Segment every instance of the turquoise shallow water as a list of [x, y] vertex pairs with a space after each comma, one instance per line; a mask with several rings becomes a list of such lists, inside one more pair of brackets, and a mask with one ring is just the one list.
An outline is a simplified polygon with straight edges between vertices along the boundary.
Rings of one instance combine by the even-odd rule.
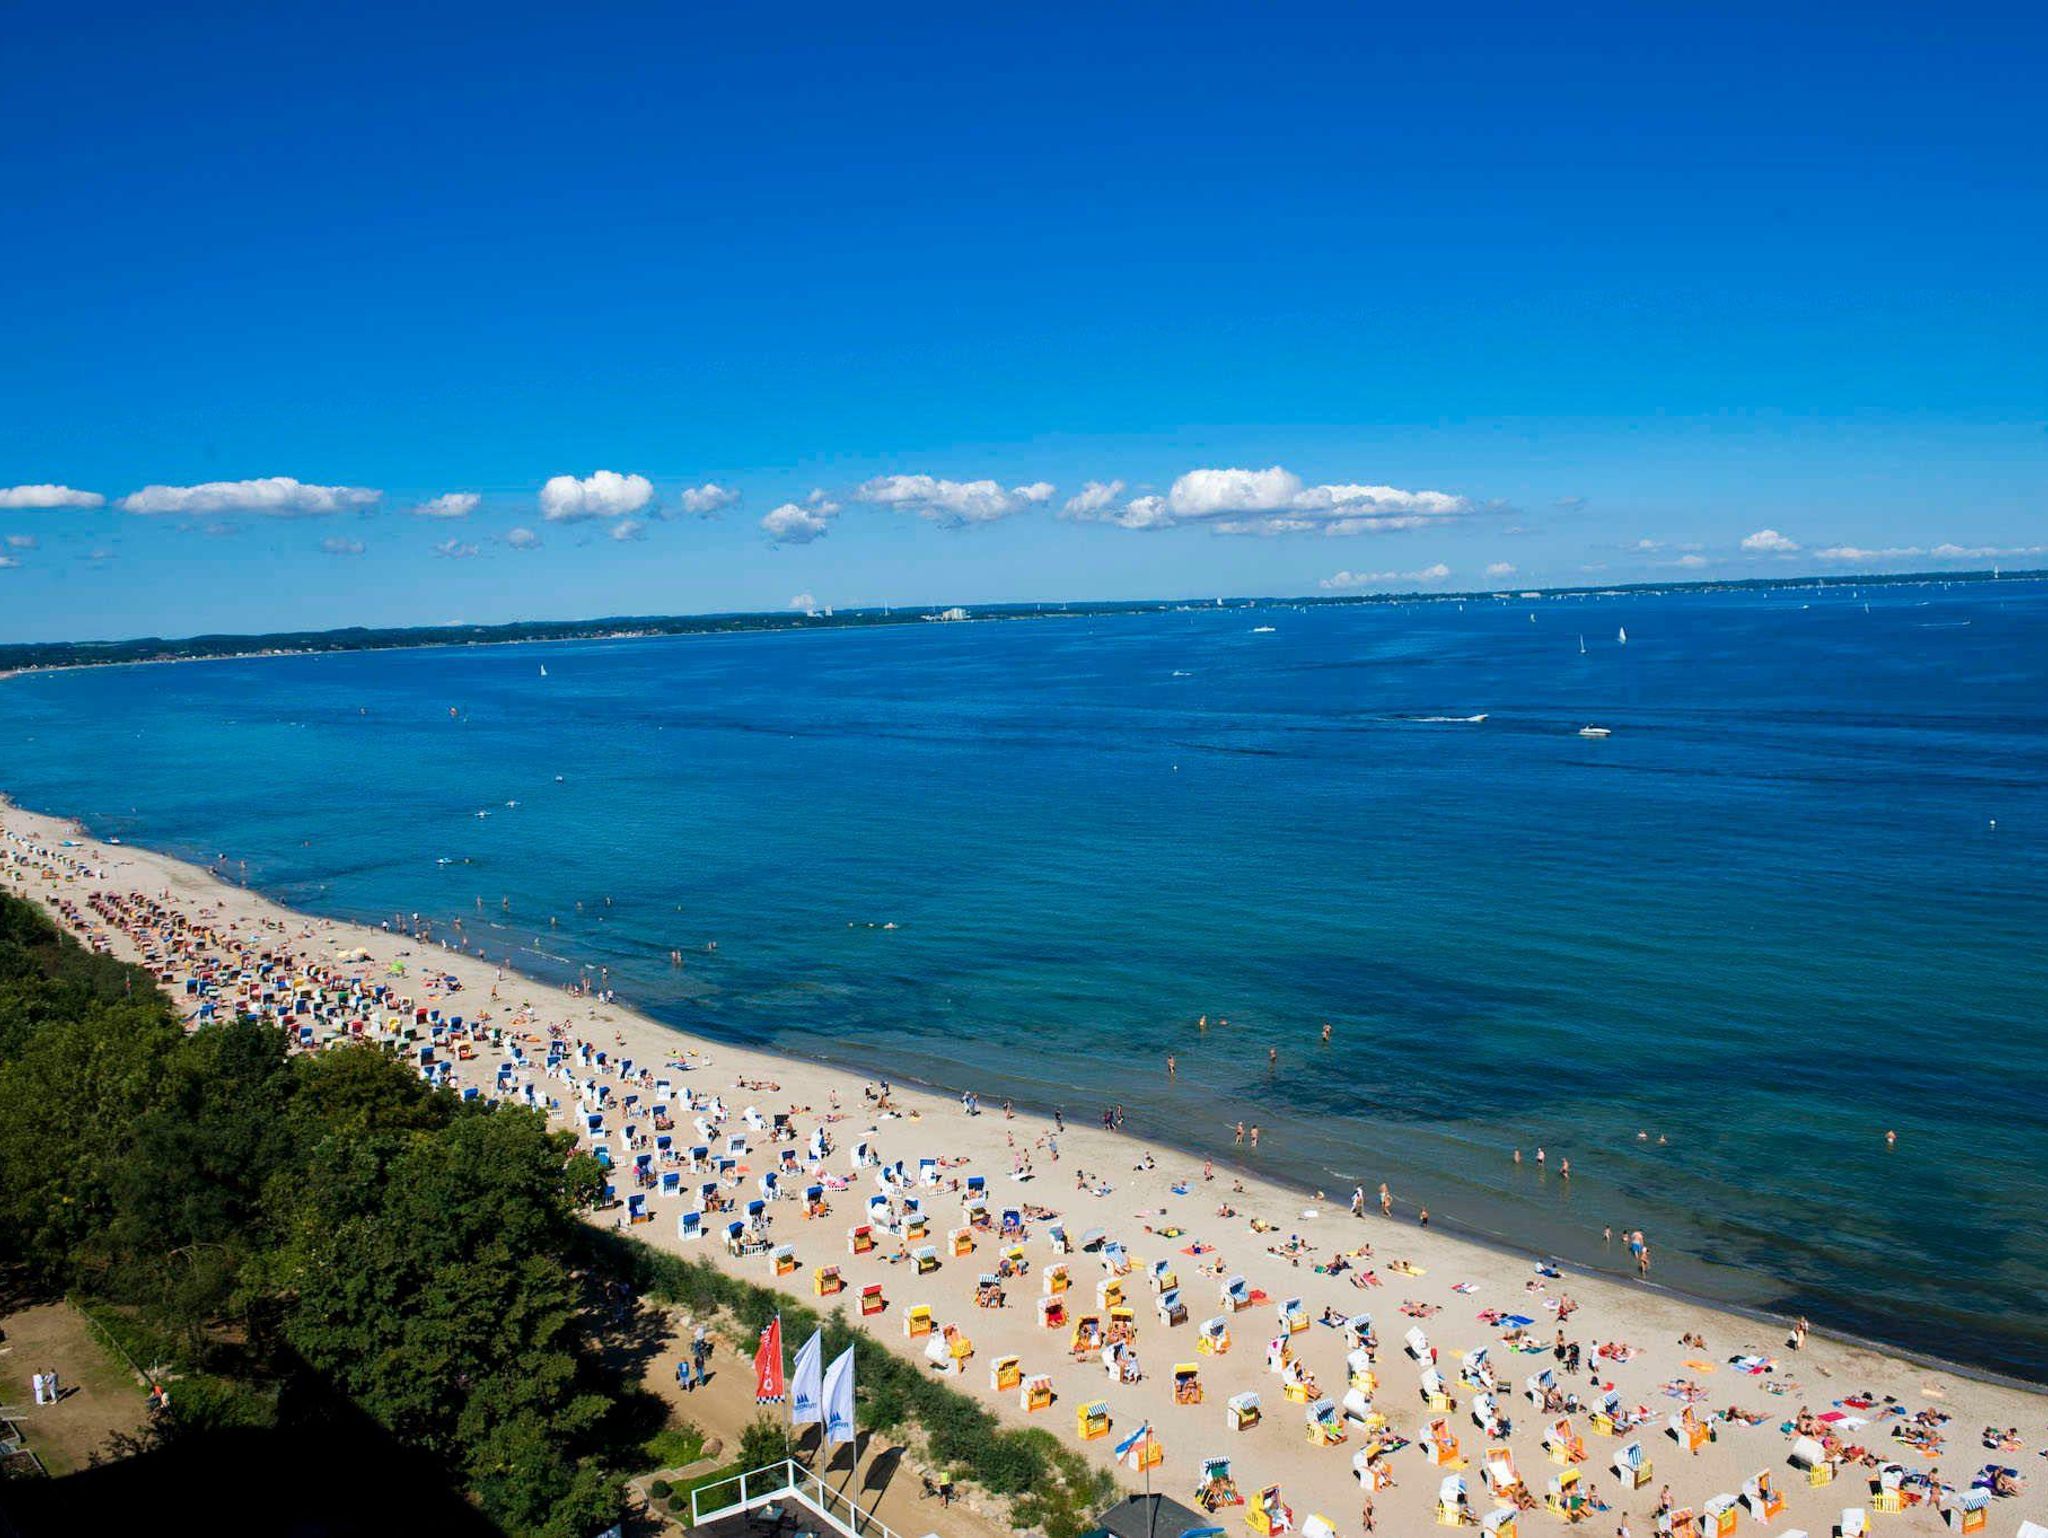
[[[1264, 1167], [1337, 1192], [1383, 1179], [1445, 1221], [1599, 1265], [1602, 1223], [1648, 1230], [1666, 1282], [2048, 1381], [2048, 1100], [2048, 589], [1995, 585], [1171, 614], [203, 663], [25, 677], [0, 686], [0, 785], [30, 807], [85, 817], [93, 830], [210, 861], [297, 906], [369, 922], [414, 910], [547, 977], [601, 964], [626, 1000], [691, 1027], [1088, 1116], [1118, 1100], [1137, 1134], [1228, 1152], [1230, 1120], [1261, 1122]], [[1574, 1163], [1571, 1187], [1508, 1156], [1541, 1145]]]

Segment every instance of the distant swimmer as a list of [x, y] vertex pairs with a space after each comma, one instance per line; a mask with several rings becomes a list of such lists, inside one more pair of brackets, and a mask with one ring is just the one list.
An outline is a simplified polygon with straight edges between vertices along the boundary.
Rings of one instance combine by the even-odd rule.
[[1169, 1052], [1166, 1056], [1166, 1072], [1169, 1079], [1176, 1078], [1176, 1059], [1174, 1054]]
[[1885, 1134], [1885, 1140], [1888, 1147], [1896, 1146], [1897, 1136], [1896, 1131], [1888, 1129]]
[[1321, 1025], [1321, 1043], [1327, 1046], [1330, 1042], [1332, 1037], [1332, 1027], [1330, 1023], [1326, 1021]]

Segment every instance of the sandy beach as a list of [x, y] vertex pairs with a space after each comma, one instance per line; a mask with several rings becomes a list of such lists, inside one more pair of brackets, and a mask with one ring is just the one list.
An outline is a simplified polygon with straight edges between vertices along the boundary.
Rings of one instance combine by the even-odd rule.
[[[972, 1343], [956, 1382], [1012, 1423], [1038, 1425], [1079, 1446], [1081, 1409], [1106, 1401], [1109, 1430], [1084, 1446], [1109, 1467], [1117, 1444], [1149, 1422], [1163, 1455], [1152, 1485], [1192, 1505], [1206, 1459], [1225, 1458], [1242, 1497], [1277, 1484], [1299, 1527], [1318, 1514], [1345, 1535], [1367, 1531], [1357, 1457], [1368, 1449], [1375, 1531], [1412, 1534], [1436, 1523], [1445, 1478], [1460, 1474], [1469, 1521], [1514, 1508], [1501, 1450], [1525, 1493], [1522, 1532], [1564, 1523], [1546, 1498], [1559, 1477], [1590, 1531], [1655, 1533], [1659, 1503], [1695, 1517], [1694, 1532], [1834, 1533], [1849, 1507], [1894, 1532], [1970, 1529], [1967, 1490], [1987, 1465], [2018, 1471], [2020, 1494], [1988, 1499], [1984, 1531], [2002, 1538], [2048, 1510], [2048, 1397], [1814, 1335], [1790, 1350], [1789, 1323], [1755, 1320], [1609, 1277], [1560, 1272], [1380, 1214], [1376, 1190], [1315, 1198], [1091, 1125], [1066, 1124], [899, 1085], [880, 1109], [874, 1077], [712, 1042], [404, 935], [306, 917], [164, 855], [96, 842], [72, 825], [0, 804], [0, 881], [64, 915], [80, 936], [136, 961], [143, 950], [113, 912], [141, 913], [139, 899], [255, 950], [292, 953], [273, 981], [310, 967], [471, 1024], [435, 1052], [450, 1081], [485, 1095], [531, 1093], [589, 1141], [584, 1101], [609, 1087], [601, 1135], [618, 1169], [619, 1198], [645, 1197], [636, 1235], [811, 1300], [816, 1267], [837, 1267], [849, 1316], [888, 1347], [923, 1358], [930, 1339], [905, 1334], [914, 1306]], [[679, 1239], [678, 1222], [712, 1173], [683, 1170], [688, 1145], [747, 1138], [729, 1189], [738, 1209], [703, 1216], [704, 1239]], [[853, 1162], [860, 1144], [885, 1168], [900, 1162], [931, 1226], [923, 1240], [889, 1232], [867, 1212], [878, 1169]], [[1119, 1285], [1135, 1328], [1136, 1373], [1072, 1348], [1077, 1318], [1115, 1319], [1097, 1294]], [[732, 1256], [720, 1236], [784, 1155], [799, 1166], [767, 1209], [767, 1249]], [[1002, 1278], [1003, 1306], [977, 1307], [978, 1282], [1013, 1246], [996, 1232], [1006, 1208], [1026, 1214], [1021, 1273]], [[1793, 1463], [1800, 1414], [1840, 1452], [1824, 1485]], [[1050, 1374], [1051, 1407], [1027, 1412], [1017, 1388], [991, 1389], [992, 1368], [1011, 1355], [1023, 1375]], [[655, 1175], [680, 1170], [681, 1195], [636, 1191], [630, 1167], [646, 1151]], [[1049, 1265], [1065, 1263], [1064, 1325], [1039, 1323]], [[1164, 1323], [1152, 1272], [1161, 1262], [1178, 1288], [1185, 1321]], [[179, 1010], [194, 1014], [187, 954], [164, 963]], [[1257, 1425], [1233, 1430], [1228, 1401], [1249, 1392], [1261, 1402]], [[965, 1201], [971, 1179], [985, 1180], [990, 1227], [974, 1228]], [[1652, 1467], [1640, 1484], [1622, 1479], [1613, 1462], [1631, 1444]], [[1308, 1403], [1322, 1397], [1340, 1442], [1323, 1443], [1308, 1423]], [[1204, 1320], [1227, 1320], [1228, 1351], [1197, 1351]], [[674, 1148], [656, 1149], [650, 1108], [670, 1103]], [[1371, 1315], [1370, 1365], [1351, 1357], [1358, 1315]], [[807, 1218], [800, 1191], [824, 1183], [829, 1214]], [[1198, 1372], [1199, 1403], [1176, 1394], [1176, 1365]], [[874, 1248], [850, 1254], [849, 1230], [873, 1222]], [[1601, 1406], [1617, 1407], [1634, 1426], [1605, 1435]], [[1560, 1418], [1583, 1448], [1545, 1449]], [[859, 1317], [861, 1290], [879, 1284], [885, 1307]], [[1252, 1507], [1225, 1506], [1214, 1520], [1235, 1529]], [[1528, 1381], [1548, 1372], [1555, 1392], [1546, 1407]], [[1443, 1384], [1433, 1407], [1421, 1385], [1432, 1364]], [[2016, 1431], [2017, 1442], [1987, 1447], [1986, 1428]], [[772, 1255], [786, 1244], [795, 1266], [778, 1279]], [[791, 1136], [772, 1143], [765, 1128], [781, 1114]], [[1225, 1304], [1230, 1281], [1241, 1280], [1246, 1307]], [[543, 1066], [549, 1039], [565, 1044], [560, 1064]], [[1123, 1249], [1082, 1249], [1091, 1230]], [[341, 1034], [323, 1022], [311, 1031], [317, 1047]], [[809, 1153], [820, 1130], [831, 1147], [814, 1165]], [[623, 1206], [591, 1220], [624, 1224]], [[910, 1257], [932, 1245], [935, 1270]]]

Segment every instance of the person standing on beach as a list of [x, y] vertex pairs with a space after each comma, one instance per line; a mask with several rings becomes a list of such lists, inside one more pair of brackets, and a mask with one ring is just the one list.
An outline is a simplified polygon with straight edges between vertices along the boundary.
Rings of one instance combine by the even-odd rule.
[[1391, 1217], [1393, 1201], [1389, 1187], [1386, 1183], [1382, 1182], [1379, 1188], [1379, 1197], [1380, 1207], [1383, 1217]]
[[1362, 1185], [1355, 1188], [1350, 1204], [1352, 1216], [1362, 1218], [1364, 1213], [1364, 1194]]

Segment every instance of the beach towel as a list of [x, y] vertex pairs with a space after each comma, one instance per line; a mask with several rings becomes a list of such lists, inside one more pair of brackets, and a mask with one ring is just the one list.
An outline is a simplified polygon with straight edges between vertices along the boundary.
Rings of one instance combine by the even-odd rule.
[[1452, 1291], [1461, 1294], [1469, 1295], [1477, 1292], [1477, 1284], [1469, 1282], [1462, 1282], [1453, 1285]]

